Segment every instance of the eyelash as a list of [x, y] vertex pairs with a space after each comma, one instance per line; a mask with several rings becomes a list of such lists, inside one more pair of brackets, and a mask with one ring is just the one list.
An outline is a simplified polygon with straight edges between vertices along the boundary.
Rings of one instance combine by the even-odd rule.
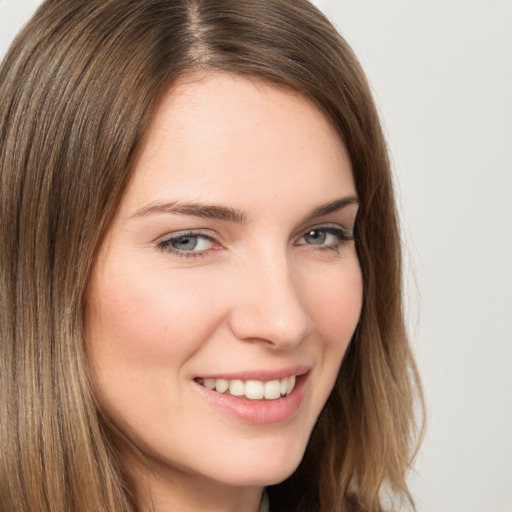
[[317, 250], [325, 250], [323, 251], [332, 250], [338, 252], [341, 247], [349, 242], [356, 240], [351, 232], [342, 228], [333, 226], [317, 226], [319, 227], [314, 227], [307, 230], [302, 234], [300, 238], [303, 238], [315, 232], [318, 233], [322, 233], [328, 235], [333, 235], [336, 239], [334, 243], [329, 245], [324, 245], [316, 247], [315, 244], [295, 244], [298, 245], [309, 245]]
[[[181, 258], [194, 259], [207, 255], [212, 249], [207, 249], [199, 251], [192, 250], [188, 251], [175, 248], [172, 244], [188, 238], [198, 240], [205, 240], [213, 244], [219, 245], [215, 238], [205, 233], [198, 231], [189, 231], [177, 233], [170, 237], [158, 243], [157, 248], [162, 251]], [[336, 239], [334, 243], [328, 245], [300, 243], [295, 243], [294, 245], [310, 245], [314, 250], [339, 252], [339, 250], [342, 246], [355, 239], [351, 232], [339, 227], [329, 226], [318, 226], [306, 230], [299, 238], [299, 240], [313, 233], [321, 233], [334, 236]]]
[[213, 244], [219, 244], [213, 237], [200, 231], [190, 231], [188, 232], [179, 232], [157, 244], [157, 248], [172, 255], [182, 258], [190, 259], [189, 258], [195, 259], [199, 257], [204, 257], [210, 249], [199, 251], [188, 251], [180, 250], [172, 246], [172, 243], [188, 238], [199, 240], [200, 239], [205, 240]]

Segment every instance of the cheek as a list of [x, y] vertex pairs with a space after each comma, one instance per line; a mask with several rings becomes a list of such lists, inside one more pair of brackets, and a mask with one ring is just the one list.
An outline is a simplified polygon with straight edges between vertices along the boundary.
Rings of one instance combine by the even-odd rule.
[[317, 331], [329, 350], [340, 350], [344, 351], [356, 327], [360, 317], [362, 306], [363, 288], [361, 271], [357, 260], [354, 256], [341, 271], [323, 272], [321, 280], [317, 279], [309, 284], [310, 292], [305, 295], [308, 299], [309, 307]]
[[309, 310], [315, 325], [317, 335], [314, 340], [316, 353], [319, 357], [319, 365], [322, 374], [317, 391], [320, 402], [324, 403], [334, 386], [344, 355], [359, 321], [362, 307], [363, 293], [362, 275], [357, 258], [354, 253], [354, 257], [347, 261], [342, 270], [333, 268], [322, 273], [322, 278], [310, 282], [310, 292], [308, 296]]
[[89, 350], [89, 358], [96, 384], [98, 397], [108, 415], [120, 426], [128, 432], [135, 430], [139, 418], [146, 418], [156, 424], [167, 424], [170, 417], [182, 414], [180, 410], [183, 374], [186, 364], [201, 348], [215, 327], [218, 315], [208, 310], [207, 292], [203, 283], [202, 294], [195, 293], [196, 285], [186, 278], [163, 279], [163, 273], [155, 274], [139, 268], [139, 272], [123, 270], [121, 266], [109, 265], [109, 274], [98, 272], [91, 281], [87, 314], [87, 335]]
[[172, 279], [164, 279], [170, 273], [157, 269], [149, 270], [128, 260], [125, 255], [124, 264], [110, 261], [108, 265], [104, 265], [105, 271], [98, 265], [89, 285], [86, 319], [89, 358], [99, 400], [108, 416], [133, 439], [139, 439], [137, 432], [147, 431], [144, 421], [156, 425], [169, 425], [169, 417], [183, 416], [181, 395], [184, 391], [181, 385], [184, 370], [188, 361], [200, 350], [217, 324], [218, 315], [208, 309], [210, 295], [205, 282], [200, 289], [188, 278], [174, 274]]
[[[175, 278], [165, 280], [165, 273], [140, 271], [139, 275], [133, 271], [120, 269], [106, 276], [99, 273], [93, 278], [89, 292], [90, 302], [87, 321], [89, 328], [88, 338], [93, 351], [105, 351], [109, 349], [124, 360], [132, 360], [139, 367], [141, 362], [156, 357], [155, 364], [162, 363], [169, 357], [173, 359], [197, 349], [210, 326], [207, 313], [208, 291], [203, 288], [202, 293], [191, 292], [196, 288], [189, 280]], [[197, 322], [200, 316], [203, 322]]]

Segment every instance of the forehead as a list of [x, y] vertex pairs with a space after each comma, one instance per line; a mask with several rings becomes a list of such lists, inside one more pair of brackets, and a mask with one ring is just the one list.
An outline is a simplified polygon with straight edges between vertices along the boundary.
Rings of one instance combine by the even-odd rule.
[[316, 189], [328, 191], [331, 186], [349, 194], [354, 188], [349, 156], [340, 137], [320, 110], [304, 97], [287, 89], [264, 82], [221, 73], [186, 76], [175, 84], [164, 96], [146, 135], [145, 142], [128, 192], [134, 207], [141, 207], [144, 201], [163, 199], [155, 196], [169, 194], [194, 200], [207, 193], [209, 200], [224, 201], [224, 194], [228, 195], [230, 202], [243, 202], [263, 191], [265, 196], [278, 198], [287, 189], [287, 195], [308, 193], [313, 196]]

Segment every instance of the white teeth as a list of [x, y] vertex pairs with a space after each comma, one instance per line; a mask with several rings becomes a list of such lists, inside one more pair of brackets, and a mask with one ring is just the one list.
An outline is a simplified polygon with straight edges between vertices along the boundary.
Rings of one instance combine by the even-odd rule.
[[288, 382], [289, 378], [285, 378], [280, 381], [280, 394], [284, 396], [285, 395], [287, 394]]
[[215, 387], [216, 391], [220, 393], [224, 393], [228, 390], [229, 386], [229, 381], [222, 379], [216, 379], [215, 382]]
[[210, 390], [214, 390], [219, 393], [228, 393], [234, 396], [240, 397], [244, 396], [249, 399], [254, 400], [259, 400], [263, 399], [270, 400], [274, 400], [291, 393], [294, 388], [297, 376], [293, 375], [279, 380], [265, 381], [252, 380], [244, 381], [240, 380], [212, 379], [197, 379], [197, 382], [201, 384], [206, 388]]
[[270, 400], [280, 398], [281, 395], [280, 390], [280, 382], [279, 380], [275, 380], [273, 381], [265, 382], [263, 388], [264, 386], [264, 395], [265, 399]]
[[212, 390], [216, 388], [216, 380], [214, 379], [204, 379], [203, 385], [208, 389]]
[[262, 399], [264, 396], [264, 386], [263, 382], [254, 380], [248, 380], [245, 385], [245, 396], [250, 399]]
[[245, 394], [245, 385], [243, 381], [239, 380], [233, 380], [229, 381], [229, 390], [231, 395], [237, 396], [241, 396]]
[[289, 394], [293, 389], [295, 385], [296, 380], [296, 376], [294, 375], [288, 379], [287, 390], [287, 394]]

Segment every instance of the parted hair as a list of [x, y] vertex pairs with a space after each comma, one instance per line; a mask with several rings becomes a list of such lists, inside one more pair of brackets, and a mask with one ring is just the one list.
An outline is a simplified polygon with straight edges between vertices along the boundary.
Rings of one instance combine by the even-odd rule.
[[383, 511], [382, 488], [412, 503], [406, 480], [422, 428], [415, 411], [423, 411], [421, 387], [403, 320], [400, 239], [387, 151], [379, 120], [364, 73], [349, 46], [322, 14], [305, 0], [46, 0], [16, 38], [0, 69], [0, 509], [4, 512], [134, 512], [138, 509], [132, 488], [119, 463], [115, 428], [98, 408], [88, 364], [84, 312], [88, 283], [98, 246], [118, 204], [135, 165], [147, 129], [163, 95], [182, 76], [196, 71], [232, 73], [265, 81], [298, 92], [314, 103], [338, 131], [350, 155], [360, 206], [356, 226], [356, 245], [363, 276], [363, 306], [360, 321], [343, 361], [336, 384], [317, 423], [300, 466], [290, 478], [269, 488], [271, 511], [316, 512]]

